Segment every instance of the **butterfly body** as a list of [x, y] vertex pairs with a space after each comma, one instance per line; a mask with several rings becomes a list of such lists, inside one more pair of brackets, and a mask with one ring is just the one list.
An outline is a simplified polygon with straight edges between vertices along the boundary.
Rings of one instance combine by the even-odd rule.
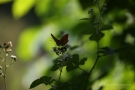
[[59, 40], [52, 35], [54, 34], [51, 34], [52, 37], [58, 46], [65, 46], [63, 45], [67, 44], [68, 40], [68, 34], [66, 34], [63, 36], [61, 36], [63, 37]]

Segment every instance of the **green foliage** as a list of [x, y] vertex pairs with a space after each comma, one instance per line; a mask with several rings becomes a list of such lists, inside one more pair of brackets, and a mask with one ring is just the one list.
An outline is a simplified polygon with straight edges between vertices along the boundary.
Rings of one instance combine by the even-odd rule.
[[81, 18], [83, 19], [79, 19], [82, 20], [92, 20], [89, 18]]
[[[79, 65], [84, 65], [86, 60], [88, 59], [86, 58], [82, 58], [84, 59], [79, 60], [79, 55], [78, 54], [74, 54], [73, 56], [72, 54], [72, 58], [68, 59], [67, 63], [63, 66], [67, 66], [66, 67], [67, 72], [71, 71], [75, 69], [79, 68]], [[58, 59], [56, 59], [55, 61], [54, 59], [54, 64], [52, 68], [51, 67], [51, 71], [55, 71], [59, 69], [58, 63]]]
[[52, 87], [51, 89], [48, 90], [70, 90], [71, 89], [71, 85], [73, 85], [69, 83], [65, 83], [61, 85], [60, 85], [56, 88]]
[[[67, 72], [71, 71], [75, 69], [79, 68], [79, 65], [84, 65], [86, 60], [88, 59], [86, 58], [84, 58], [79, 61], [79, 55], [77, 54], [72, 55], [72, 58], [69, 59], [67, 63], [68, 64], [63, 65], [67, 67], [66, 68]], [[35, 80], [35, 82], [34, 80], [30, 86], [30, 89], [35, 87], [41, 84], [50, 85], [51, 85], [52, 82], [57, 80], [53, 79], [51, 78], [53, 77], [44, 76], [40, 78]], [[62, 89], [67, 90], [72, 89], [74, 87], [75, 88], [74, 84], [69, 83], [66, 83], [62, 84], [58, 85], [60, 86], [55, 87], [51, 86], [53, 87], [50, 89], [48, 90], [64, 90]], [[59, 69], [58, 63], [58, 59], [56, 59], [55, 61], [54, 59], [54, 64], [52, 68], [51, 67], [51, 71], [57, 71], [55, 70]], [[77, 89], [80, 90], [82, 89]]]
[[12, 2], [11, 0], [0, 0], [0, 4]]
[[83, 35], [87, 35], [88, 33], [88, 35], [93, 33], [95, 30], [94, 26], [90, 24], [91, 25], [87, 25], [90, 23], [82, 22], [80, 23], [72, 29], [72, 30], [76, 32], [80, 35], [82, 36]]
[[70, 82], [62, 83], [58, 82], [56, 87], [53, 86], [53, 87], [48, 90], [71, 90], [69, 89], [78, 90], [82, 90], [84, 87], [84, 83], [81, 83], [85, 81], [82, 76], [87, 76], [83, 74], [84, 75], [82, 75], [78, 77], [76, 77], [69, 81]]
[[79, 68], [79, 65], [84, 65], [86, 60], [88, 59], [86, 58], [85, 58], [79, 61], [79, 55], [78, 54], [74, 54], [74, 56], [73, 54], [71, 60], [70, 58], [67, 64], [66, 71], [67, 69], [67, 73], [68, 72], [75, 69]]
[[79, 65], [84, 65], [87, 59], [88, 58], [84, 58], [80, 60]]
[[36, 40], [34, 43], [34, 39], [37, 35], [38, 37], [40, 27], [29, 27], [31, 28], [27, 28], [26, 31], [25, 29], [21, 36], [19, 40], [19, 44], [17, 48], [17, 50], [18, 54], [21, 50], [21, 56], [19, 53], [18, 57], [19, 55], [22, 59], [28, 61], [26, 60], [31, 60], [29, 59], [35, 56], [34, 54], [33, 56], [33, 51], [28, 50], [32, 48], [31, 47], [35, 46]]
[[[27, 13], [33, 6], [36, 1], [34, 0], [27, 0], [29, 1], [25, 0], [26, 1], [22, 0], [15, 0], [15, 2], [13, 4], [12, 10], [14, 18], [18, 19], [22, 17], [26, 14], [27, 14]], [[26, 4], [26, 2], [27, 2], [27, 3]], [[23, 4], [25, 5], [22, 5]]]
[[[54, 47], [53, 46], [53, 51], [55, 52], [58, 57], [58, 58], [54, 60], [54, 64], [51, 69], [51, 71], [55, 71], [58, 70], [60, 71], [59, 78], [58, 80], [52, 80], [51, 82], [51, 77], [41, 78], [36, 80], [31, 84], [30, 88], [33, 88], [39, 85], [40, 84], [45, 83], [47, 85], [51, 85], [51, 88], [48, 90], [71, 90], [69, 89], [76, 90], [87, 90], [87, 85], [89, 81], [89, 78], [97, 63], [99, 58], [103, 56], [115, 54], [116, 53], [115, 49], [112, 49], [107, 46], [102, 48], [99, 48], [99, 42], [105, 35], [102, 31], [108, 30], [112, 30], [113, 29], [112, 25], [106, 24], [101, 26], [100, 22], [101, 16], [101, 15], [105, 9], [106, 5], [104, 4], [105, 5], [101, 7], [98, 0], [97, 2], [96, 0], [97, 7], [99, 11], [99, 17], [98, 15], [96, 21], [92, 18], [95, 18], [97, 16], [94, 16], [94, 10], [91, 8], [88, 12], [89, 15], [93, 14], [91, 17], [91, 18], [83, 18], [79, 20], [83, 21], [87, 21], [87, 23], [85, 22], [80, 23], [79, 25], [73, 28], [73, 30], [78, 30], [77, 32], [81, 35], [86, 35], [86, 34], [90, 35], [89, 40], [94, 41], [96, 41], [97, 45], [96, 61], [92, 67], [89, 72], [85, 71], [84, 69], [80, 68], [80, 65], [85, 65], [86, 60], [87, 62], [87, 57], [83, 58], [80, 61], [78, 54], [74, 54], [71, 56], [67, 54], [67, 49], [73, 50], [79, 47], [77, 46], [69, 48], [69, 45], [64, 45], [66, 44], [59, 46], [57, 43], [57, 39], [56, 41], [54, 37], [51, 38], [53, 38], [55, 42], [58, 46]], [[63, 70], [63, 67], [66, 67], [66, 70], [68, 73], [74, 70], [79, 69], [83, 71], [83, 74], [79, 77], [79, 81], [71, 80], [70, 80], [65, 83], [58, 84], [59, 80], [60, 81]], [[54, 81], [56, 82], [55, 86], [54, 86], [50, 84]], [[101, 89], [104, 87], [98, 87]], [[47, 78], [49, 78], [50, 79], [45, 79]], [[82, 83], [83, 82], [85, 83]]]
[[99, 48], [101, 49], [97, 52], [102, 54], [105, 55], [110, 55], [115, 54], [115, 51], [112, 49], [106, 46], [107, 47]]
[[[83, 35], [89, 35], [89, 40], [91, 41], [95, 41], [97, 45], [97, 50], [95, 54], [96, 58], [92, 67], [89, 67], [89, 72], [85, 71], [84, 69], [80, 68], [81, 64], [83, 66], [85, 66], [85, 61], [86, 63], [88, 57], [83, 57], [85, 58], [79, 59], [80, 55], [78, 54], [69, 55], [69, 53], [67, 53], [68, 49], [69, 48], [69, 49], [74, 51], [76, 49], [81, 47], [77, 45], [78, 46], [70, 47], [70, 49], [67, 44], [67, 46], [61, 45], [61, 47], [57, 46], [53, 48], [53, 50], [58, 57], [58, 58], [54, 60], [54, 64], [51, 69], [51, 71], [55, 71], [59, 70], [60, 74], [59, 73], [59, 78], [58, 80], [52, 80], [52, 82], [51, 82], [51, 76], [48, 81], [45, 82], [48, 82], [44, 84], [49, 85], [52, 87], [48, 90], [87, 90], [91, 89], [92, 85], [87, 85], [89, 84], [93, 84], [98, 78], [99, 80], [107, 76], [108, 72], [109, 69], [104, 70], [105, 66], [106, 67], [108, 66], [101, 65], [100, 69], [98, 69], [105, 72], [103, 72], [98, 73], [98, 74], [93, 80], [92, 78], [93, 72], [100, 58], [104, 56], [109, 56], [125, 51], [127, 48], [127, 47], [114, 48], [114, 49], [107, 45], [105, 46], [103, 45], [100, 49], [100, 44], [99, 42], [103, 40], [105, 37], [106, 36], [105, 31], [115, 30], [114, 29], [113, 24], [105, 24], [104, 25], [105, 21], [101, 21], [103, 17], [103, 14], [106, 9], [107, 4], [103, 2], [99, 2], [98, 0], [95, 0], [94, 3], [96, 5], [96, 9], [90, 8], [88, 11], [89, 17], [84, 18], [80, 19], [80, 23], [79, 23], [75, 26], [72, 29], [72, 31], [80, 35], [80, 37], [83, 37]], [[70, 79], [65, 82], [66, 81], [61, 81], [61, 75], [64, 73], [63, 68], [64, 66], [67, 72], [65, 73], [73, 73], [73, 75], [71, 75], [71, 79]], [[41, 78], [36, 80], [31, 84], [32, 88], [36, 87], [38, 85], [43, 83], [42, 79], [42, 76]], [[98, 89], [101, 90], [104, 88], [104, 85], [102, 85], [96, 88]], [[81, 73], [76, 74], [76, 73], [78, 69], [82, 71]], [[56, 82], [54, 83], [51, 85], [52, 83], [54, 81]], [[129, 50], [130, 45], [129, 47], [128, 45], [128, 50]], [[107, 62], [109, 62], [108, 59]], [[101, 62], [104, 63], [106, 62]], [[111, 67], [110, 65], [109, 68]], [[133, 47], [132, 48], [133, 50]]]
[[74, 46], [70, 47], [70, 50], [74, 50], [80, 47], [76, 45], [77, 46]]
[[79, 59], [75, 58], [71, 60], [75, 60], [73, 61], [70, 60], [67, 65], [66, 70], [69, 72], [70, 71], [78, 68]]
[[[104, 33], [100, 32], [98, 33], [93, 33], [89, 38], [90, 40], [97, 41], [97, 42], [102, 38], [104, 37]], [[98, 34], [98, 38], [97, 36]]]
[[52, 84], [50, 83], [54, 83], [52, 82], [56, 80], [51, 78], [53, 77], [44, 76], [40, 78], [35, 80], [35, 82], [34, 80], [30, 86], [30, 90], [31, 89], [41, 84], [50, 85]]
[[[53, 1], [55, 0], [14, 0], [16, 1], [8, 0], [1, 0], [0, 3], [1, 7], [3, 6], [7, 8], [10, 6], [10, 10], [12, 7], [12, 14], [15, 19], [21, 19], [16, 22], [24, 21], [26, 17], [26, 28], [22, 32], [19, 39], [19, 44], [17, 48], [17, 52], [20, 60], [26, 61], [35, 59], [39, 59], [34, 61], [34, 67], [41, 59], [46, 62], [41, 64], [44, 66], [40, 66], [39, 62], [36, 68], [45, 69], [44, 73], [41, 74], [46, 75], [40, 78], [33, 81], [30, 87], [31, 90], [41, 84], [46, 84], [45, 90], [49, 85], [51, 87], [50, 90], [109, 90], [111, 85], [112, 90], [134, 90], [134, 75], [133, 73], [135, 69], [135, 59], [134, 55], [135, 51], [135, 33], [134, 10], [135, 6], [134, 4], [135, 0], [128, 0], [124, 1], [116, 0], [110, 1], [112, 0], [59, 0]], [[67, 32], [69, 35], [69, 46], [54, 46], [54, 45], [58, 43], [52, 41], [50, 33], [60, 37]], [[53, 53], [58, 57], [54, 60], [49, 60], [47, 56], [53, 57]], [[5, 78], [4, 71], [1, 66], [0, 69], [0, 75]], [[0, 45], [0, 48], [5, 51], [9, 49], [4, 49], [8, 46]], [[54, 62], [52, 68], [48, 62], [53, 62]], [[12, 60], [15, 60], [15, 56], [11, 56]], [[53, 50], [54, 53], [50, 52], [51, 47]], [[9, 63], [5, 68], [10, 66]], [[19, 22], [19, 26], [23, 28]], [[1, 58], [4, 62], [3, 56]], [[2, 18], [5, 15], [1, 15]], [[73, 54], [77, 52], [79, 54]], [[80, 57], [84, 57], [81, 60]], [[58, 77], [58, 79], [52, 79]], [[45, 55], [45, 60], [43, 58]], [[112, 84], [117, 84], [113, 86]], [[14, 86], [13, 84], [9, 86]], [[4, 3], [8, 4], [3, 5]], [[10, 25], [6, 25], [10, 27]], [[127, 86], [124, 84], [128, 84]]]
[[101, 28], [101, 31], [108, 30], [112, 30], [113, 29], [112, 25], [106, 24], [107, 25], [103, 25]]
[[57, 62], [58, 64], [58, 59], [57, 61], [58, 58], [54, 60], [54, 64], [52, 68], [51, 67], [51, 71], [55, 71], [59, 69]]

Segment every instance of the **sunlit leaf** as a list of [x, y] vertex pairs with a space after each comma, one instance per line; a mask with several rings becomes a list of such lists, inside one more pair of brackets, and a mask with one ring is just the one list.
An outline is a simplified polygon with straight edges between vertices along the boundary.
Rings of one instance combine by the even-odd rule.
[[28, 28], [22, 32], [19, 39], [18, 38], [18, 42], [19, 40], [17, 49], [18, 57], [19, 57], [23, 60], [25, 61], [28, 60], [33, 60], [31, 58], [35, 56], [35, 52], [34, 54], [35, 50], [34, 52], [35, 49], [32, 48], [36, 46], [34, 45], [39, 45], [33, 42], [35, 42], [34, 39], [39, 33], [39, 29], [41, 28], [37, 27], [31, 27], [29, 28]]
[[112, 30], [113, 29], [112, 25], [106, 24], [107, 25], [103, 25], [101, 28], [101, 31], [108, 30]]
[[41, 0], [43, 1], [38, 1], [35, 6], [35, 11], [37, 15], [41, 17], [42, 16], [43, 16], [48, 12], [50, 7], [51, 7], [51, 2], [53, 1], [49, 0]]
[[86, 60], [88, 59], [86, 58], [82, 58], [84, 59], [81, 59], [79, 63], [80, 65], [84, 65]]
[[28, 12], [33, 6], [36, 0], [16, 0], [13, 2], [12, 11], [14, 18], [18, 19], [22, 17], [26, 14], [28, 13]]
[[89, 39], [95, 41], [99, 41], [103, 36], [104, 38], [104, 33], [100, 32], [99, 32], [98, 36], [97, 33], [92, 34], [89, 38]]

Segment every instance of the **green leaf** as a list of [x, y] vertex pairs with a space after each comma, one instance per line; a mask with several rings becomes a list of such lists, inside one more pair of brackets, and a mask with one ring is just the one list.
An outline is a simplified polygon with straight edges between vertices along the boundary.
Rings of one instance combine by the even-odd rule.
[[73, 63], [74, 65], [78, 65], [79, 63], [79, 55], [77, 54], [72, 55], [72, 58], [69, 59], [68, 62], [69, 63]]
[[3, 4], [8, 3], [13, 1], [11, 0], [0, 0], [0, 4]]
[[99, 54], [107, 55], [107, 52], [105, 51], [98, 51]]
[[35, 0], [15, 0], [13, 3], [12, 10], [14, 18], [18, 19], [22, 17], [29, 12], [29, 10], [33, 7], [35, 2], [37, 1]]
[[72, 89], [71, 85], [72, 87], [72, 84], [67, 82], [62, 84], [61, 84], [56, 87], [52, 87], [48, 90], [71, 90]]
[[101, 49], [97, 52], [100, 53], [104, 55], [110, 55], [115, 54], [115, 53], [114, 49], [110, 48], [106, 46], [107, 47], [99, 48]]
[[86, 60], [88, 59], [86, 58], [84, 58], [80, 60], [79, 65], [84, 65]]
[[51, 78], [53, 77], [44, 76], [40, 78], [40, 81], [45, 84], [47, 85], [50, 84]]
[[55, 70], [59, 69], [58, 64], [57, 65], [58, 59], [57, 61], [58, 58], [54, 60], [54, 64], [51, 69], [51, 71], [57, 71]]
[[66, 68], [67, 72], [74, 70], [78, 68], [78, 66], [76, 66], [72, 63], [68, 63]]
[[51, 8], [51, 2], [53, 1], [49, 0], [42, 0], [40, 3], [38, 0], [34, 8], [35, 12], [38, 17], [42, 17], [48, 13], [49, 11], [50, 6]]
[[31, 84], [29, 89], [31, 89], [43, 83], [39, 80], [41, 79], [38, 79], [34, 81], [33, 80], [32, 84]]
[[67, 65], [66, 69], [67, 71], [68, 72], [77, 68], [78, 68], [79, 64], [79, 55], [78, 54], [74, 54], [72, 57], [72, 58], [69, 59]]
[[108, 30], [112, 30], [113, 29], [112, 25], [106, 24], [107, 25], [103, 25], [101, 28], [101, 31]]
[[30, 89], [35, 87], [39, 85], [44, 83], [45, 84], [47, 85], [52, 83], [52, 82], [56, 80], [51, 78], [53, 77], [44, 76], [40, 78], [35, 80], [35, 82], [34, 80], [30, 86]]
[[83, 19], [79, 19], [82, 20], [90, 20], [90, 18], [81, 18]]
[[73, 30], [75, 33], [76, 34], [83, 35], [88, 34], [92, 34], [93, 32], [94, 30], [95, 32], [95, 29], [93, 25], [93, 23], [89, 22], [90, 23], [86, 22], [82, 22], [76, 25], [76, 26], [72, 28], [72, 32]]
[[54, 82], [55, 81], [57, 81], [55, 79], [51, 79], [49, 83], [50, 84]]
[[[99, 35], [96, 34], [98, 33], [94, 33], [88, 38], [91, 40], [95, 41], [99, 41], [104, 35], [104, 33], [100, 32], [99, 31]], [[98, 38], [96, 37], [98, 36]]]
[[80, 46], [74, 46], [69, 48], [71, 49], [69, 50], [74, 50], [78, 48]]
[[92, 34], [93, 33], [95, 29], [93, 25], [89, 25], [84, 27], [80, 30], [79, 34], [80, 32], [81, 36], [82, 34], [85, 35]]
[[34, 55], [32, 48], [35, 47], [37, 47], [36, 44], [37, 37], [39, 33], [40, 29], [40, 27], [36, 26], [32, 27], [30, 27], [22, 31], [24, 32], [21, 32], [21, 35], [19, 37], [18, 41], [19, 41], [17, 46], [17, 50], [18, 56], [19, 57], [24, 61], [27, 61], [32, 60], [33, 57], [35, 57], [35, 53]]

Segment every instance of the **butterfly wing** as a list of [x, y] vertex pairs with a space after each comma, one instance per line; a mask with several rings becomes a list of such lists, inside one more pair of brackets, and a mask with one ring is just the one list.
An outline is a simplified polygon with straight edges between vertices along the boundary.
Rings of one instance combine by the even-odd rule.
[[59, 40], [52, 35], [54, 34], [51, 34], [51, 35], [53, 39], [56, 43], [59, 47], [59, 44], [60, 40]]
[[58, 46], [64, 46], [68, 41], [68, 34], [66, 34], [63, 36], [61, 36], [63, 37], [59, 40], [52, 35], [54, 34], [51, 34], [52, 37]]
[[65, 34], [59, 41], [59, 43], [61, 46], [65, 45], [68, 41], [68, 34]]

